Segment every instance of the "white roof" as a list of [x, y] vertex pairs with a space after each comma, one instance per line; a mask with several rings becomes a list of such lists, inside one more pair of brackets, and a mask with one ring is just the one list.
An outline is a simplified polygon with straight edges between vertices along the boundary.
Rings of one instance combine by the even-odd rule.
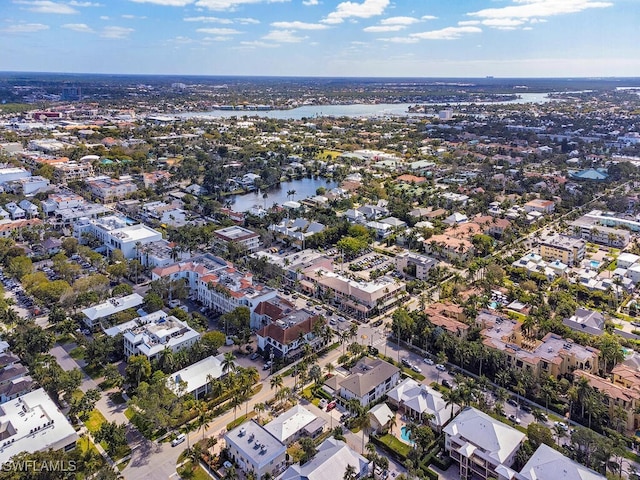
[[295, 464], [288, 468], [279, 479], [282, 480], [322, 480], [342, 478], [347, 465], [351, 465], [355, 467], [357, 474], [368, 470], [368, 461], [362, 456], [353, 450], [343, 442], [330, 437], [323, 442], [318, 448], [318, 452], [313, 459], [302, 466]]
[[316, 415], [300, 405], [296, 405], [273, 420], [263, 427], [276, 438], [284, 443], [299, 431], [303, 429], [317, 418]]
[[62, 413], [44, 390], [40, 388], [18, 398], [5, 403], [0, 406], [0, 428], [2, 436], [0, 443], [0, 463], [4, 464], [13, 456], [23, 451], [32, 452], [50, 449], [59, 450], [75, 442], [78, 438], [77, 433]]
[[521, 470], [520, 477], [527, 480], [544, 480], [548, 479], [561, 480], [605, 480], [604, 476], [566, 457], [556, 450], [542, 443], [533, 455]]
[[[386, 394], [397, 403], [401, 402], [409, 408], [418, 413], [426, 413], [434, 415], [433, 424], [440, 426], [444, 425], [451, 417], [451, 405], [447, 406], [440, 393], [427, 386], [421, 384], [410, 378], [406, 378], [393, 389]], [[461, 408], [457, 405], [454, 405], [453, 411], [456, 412]]]
[[474, 408], [467, 407], [442, 430], [448, 435], [465, 440], [469, 443], [482, 449], [487, 456], [500, 463], [504, 462], [519, 446], [526, 435], [511, 426], [505, 424]]
[[185, 393], [194, 391], [208, 383], [209, 377], [217, 379], [223, 376], [222, 364], [224, 359], [224, 353], [216, 356], [210, 356], [202, 360], [184, 368], [169, 376], [167, 383], [168, 387], [175, 392], [179, 391], [179, 385], [181, 381], [186, 383]]
[[379, 424], [383, 426], [387, 424], [389, 420], [395, 416], [391, 410], [386, 403], [382, 403], [373, 407], [369, 412], [370, 415], [374, 417]]
[[82, 312], [87, 318], [93, 321], [97, 319], [101, 319], [130, 308], [134, 308], [144, 303], [143, 297], [136, 293], [119, 298], [112, 298], [100, 304], [84, 309]]

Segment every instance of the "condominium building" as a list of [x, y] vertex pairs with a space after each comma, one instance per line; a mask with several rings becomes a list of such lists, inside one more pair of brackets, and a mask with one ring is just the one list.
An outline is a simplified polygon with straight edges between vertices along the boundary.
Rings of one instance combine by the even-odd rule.
[[240, 272], [230, 263], [209, 253], [191, 259], [185, 262], [178, 262], [170, 265], [154, 268], [152, 272], [152, 280], [167, 278], [171, 280], [185, 279], [192, 293], [196, 294], [197, 300], [207, 307], [222, 313], [229, 312], [240, 306], [247, 306], [252, 313], [260, 303], [275, 298], [278, 290], [259, 284], [253, 284], [253, 274]]
[[232, 242], [238, 243], [246, 248], [250, 252], [257, 250], [260, 246], [260, 235], [248, 229], [238, 226], [232, 226], [214, 231], [214, 235], [217, 239], [225, 244]]
[[2, 425], [2, 431], [0, 435], [0, 464], [7, 465], [10, 459], [21, 452], [34, 452], [52, 450], [62, 450], [66, 452], [74, 449], [79, 436], [76, 431], [46, 392], [40, 388], [0, 405], [0, 425]]
[[459, 474], [461, 479], [467, 479], [476, 476], [482, 479], [494, 478], [507, 479], [512, 479], [516, 472], [510, 468], [514, 461], [517, 453], [526, 436], [522, 432], [493, 418], [477, 409], [471, 407], [467, 407], [444, 428], [445, 438], [445, 450], [455, 462], [459, 463]]
[[577, 264], [584, 259], [586, 250], [586, 241], [562, 235], [555, 235], [540, 241], [540, 254], [545, 261], [554, 261], [558, 260], [567, 265], [572, 266]]
[[108, 177], [97, 177], [92, 179], [87, 179], [86, 182], [94, 198], [104, 203], [108, 203], [125, 197], [137, 191], [137, 185], [131, 181], [126, 179], [115, 179]]
[[420, 280], [426, 280], [431, 269], [438, 265], [438, 260], [428, 256], [406, 251], [396, 255], [395, 260], [396, 271], [412, 276]]
[[313, 333], [318, 327], [318, 323], [324, 326], [327, 322], [319, 316], [303, 310], [298, 310], [293, 312], [287, 317], [268, 324], [256, 332], [258, 348], [269, 354], [273, 354], [277, 358], [295, 358], [303, 353], [303, 348], [306, 343], [316, 350], [324, 345], [322, 337]]
[[357, 399], [363, 407], [375, 402], [396, 386], [400, 379], [400, 369], [391, 364], [380, 359], [373, 359], [368, 357], [364, 357], [351, 368], [348, 376], [336, 375], [325, 382], [325, 385], [341, 396], [344, 400]]
[[145, 244], [162, 240], [162, 233], [151, 228], [143, 224], [130, 224], [125, 217], [114, 215], [92, 219], [86, 218], [82, 218], [74, 224], [74, 235], [81, 243], [85, 240], [84, 235], [92, 235], [102, 242], [111, 251], [117, 249], [121, 250], [125, 257], [129, 259], [138, 257], [140, 248]]
[[123, 297], [115, 298], [111, 298], [104, 302], [84, 309], [82, 312], [84, 316], [83, 321], [89, 328], [93, 328], [99, 324], [101, 320], [105, 319], [119, 312], [130, 309], [136, 308], [143, 304], [144, 300], [143, 297], [136, 293], [134, 293]]
[[170, 349], [173, 353], [192, 346], [199, 340], [200, 334], [187, 325], [188, 324], [172, 316], [168, 316], [160, 319], [151, 320], [145, 323], [141, 323], [135, 327], [125, 332], [123, 337], [125, 358], [135, 355], [144, 355], [151, 360], [156, 360], [164, 349]]
[[211, 391], [211, 380], [223, 378], [227, 373], [223, 368], [224, 360], [224, 354], [220, 354], [216, 356], [209, 356], [170, 375], [167, 380], [167, 386], [175, 393], [179, 395], [190, 394], [197, 400], [203, 397]]
[[564, 338], [554, 333], [549, 333], [540, 340], [533, 336], [526, 336], [523, 332], [519, 322], [510, 318], [500, 316], [487, 311], [481, 311], [475, 321], [482, 329], [481, 334], [484, 343], [487, 347], [496, 349], [505, 353], [509, 366], [517, 370], [527, 371], [535, 376], [558, 376], [567, 374], [579, 369], [593, 373], [597, 373], [599, 369], [599, 350], [595, 348], [576, 344], [573, 340]]

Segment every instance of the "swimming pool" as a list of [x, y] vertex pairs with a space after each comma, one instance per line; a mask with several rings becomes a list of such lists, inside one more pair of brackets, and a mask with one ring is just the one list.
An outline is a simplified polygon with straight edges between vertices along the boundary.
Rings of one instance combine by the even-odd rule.
[[412, 445], [414, 444], [414, 441], [409, 438], [409, 430], [406, 425], [401, 427], [401, 438], [406, 442]]
[[491, 301], [489, 304], [489, 308], [494, 310], [498, 308], [498, 303], [495, 301]]
[[600, 262], [595, 260], [590, 260], [590, 264], [591, 268], [596, 269], [598, 269], [600, 265]]

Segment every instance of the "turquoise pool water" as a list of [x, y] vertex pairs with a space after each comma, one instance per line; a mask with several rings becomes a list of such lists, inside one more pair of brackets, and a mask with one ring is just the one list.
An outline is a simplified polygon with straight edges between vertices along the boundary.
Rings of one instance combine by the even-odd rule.
[[415, 443], [409, 438], [409, 431], [406, 426], [402, 426], [401, 431], [401, 438], [406, 442], [412, 445]]
[[596, 269], [598, 269], [599, 268], [600, 262], [595, 260], [591, 260], [590, 262], [591, 268]]
[[495, 301], [493, 301], [489, 303], [489, 307], [494, 310], [498, 308], [498, 303]]

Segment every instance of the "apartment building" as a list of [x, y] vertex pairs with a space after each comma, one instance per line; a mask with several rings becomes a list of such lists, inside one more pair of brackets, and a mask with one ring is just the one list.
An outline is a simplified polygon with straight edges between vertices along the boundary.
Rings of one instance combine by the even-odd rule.
[[62, 450], [66, 452], [74, 449], [79, 436], [76, 431], [46, 392], [41, 388], [0, 405], [0, 423], [2, 427], [2, 435], [0, 435], [0, 464], [9, 465], [9, 459], [22, 452], [34, 452], [52, 450]]
[[290, 313], [287, 317], [280, 319], [268, 324], [260, 329], [256, 332], [258, 348], [269, 354], [273, 354], [277, 358], [295, 358], [303, 353], [303, 345], [308, 344], [315, 350], [324, 346], [322, 338], [318, 335], [314, 334], [314, 330], [318, 328], [318, 322], [322, 326], [326, 325], [326, 321], [319, 316], [303, 310], [298, 310]]
[[172, 280], [185, 279], [191, 291], [203, 305], [218, 312], [224, 313], [229, 312], [240, 306], [245, 306], [249, 308], [252, 314], [260, 303], [273, 299], [277, 294], [277, 290], [260, 284], [253, 284], [253, 274], [240, 272], [230, 263], [209, 253], [191, 259], [185, 262], [178, 262], [170, 265], [154, 268], [152, 272], [152, 280], [167, 278]]
[[621, 228], [616, 228], [595, 224], [588, 220], [582, 220], [587, 217], [582, 217], [571, 224], [574, 235], [578, 236], [586, 241], [614, 248], [624, 249], [630, 243], [631, 235], [629, 231]]
[[524, 210], [528, 213], [532, 212], [536, 212], [544, 214], [551, 214], [555, 209], [555, 204], [553, 201], [540, 199], [534, 199], [524, 204]]
[[562, 235], [555, 235], [540, 241], [539, 246], [540, 250], [540, 254], [544, 260], [552, 262], [558, 260], [567, 265], [572, 266], [576, 265], [584, 259], [586, 250], [586, 241]]
[[138, 190], [137, 185], [128, 179], [115, 179], [108, 177], [96, 177], [91, 179], [87, 179], [86, 182], [93, 197], [103, 203], [109, 203], [124, 198]]
[[170, 375], [167, 379], [167, 384], [168, 388], [178, 395], [190, 394], [197, 400], [208, 394], [211, 390], [211, 379], [219, 379], [223, 377], [228, 373], [223, 370], [224, 358], [224, 354], [220, 354], [216, 356], [209, 356]]
[[214, 231], [214, 236], [225, 245], [231, 242], [237, 243], [245, 247], [249, 252], [253, 252], [260, 247], [260, 238], [259, 234], [240, 226], [232, 226]]
[[426, 280], [431, 269], [438, 265], [438, 260], [428, 256], [407, 251], [396, 255], [395, 260], [396, 271], [412, 276], [420, 280]]
[[122, 251], [125, 257], [129, 259], [138, 257], [140, 248], [144, 245], [162, 240], [162, 233], [151, 228], [143, 224], [130, 224], [125, 217], [115, 215], [111, 215], [92, 219], [86, 218], [82, 218], [75, 223], [73, 227], [73, 234], [82, 244], [85, 240], [84, 235], [89, 235], [93, 236], [99, 240], [111, 251], [118, 249]]
[[155, 319], [150, 319], [145, 322], [139, 321], [137, 326], [129, 330], [125, 331], [123, 337], [125, 359], [133, 355], [144, 355], [151, 360], [156, 360], [165, 348], [170, 350], [174, 353], [192, 346], [199, 340], [200, 334], [187, 325], [188, 324], [172, 316]]
[[592, 347], [579, 345], [572, 341], [550, 332], [540, 340], [533, 336], [525, 336], [521, 328], [521, 324], [515, 320], [497, 315], [487, 311], [481, 311], [477, 317], [476, 322], [482, 329], [481, 334], [484, 343], [487, 347], [496, 349], [505, 353], [510, 367], [517, 370], [526, 371], [535, 376], [558, 376], [567, 374], [577, 370], [583, 370], [593, 373], [597, 373], [600, 367], [599, 360], [599, 350]]
[[93, 175], [93, 167], [91, 163], [87, 162], [79, 162], [71, 161], [66, 158], [58, 159], [54, 162], [46, 162], [51, 164], [54, 170], [54, 178], [57, 184], [64, 184], [69, 182], [83, 180]]
[[477, 477], [485, 480], [490, 478], [511, 479], [517, 473], [510, 468], [520, 447], [526, 438], [525, 434], [514, 428], [499, 421], [472, 407], [467, 407], [443, 429], [445, 436], [445, 450], [459, 466], [459, 474], [461, 479], [467, 479]]

